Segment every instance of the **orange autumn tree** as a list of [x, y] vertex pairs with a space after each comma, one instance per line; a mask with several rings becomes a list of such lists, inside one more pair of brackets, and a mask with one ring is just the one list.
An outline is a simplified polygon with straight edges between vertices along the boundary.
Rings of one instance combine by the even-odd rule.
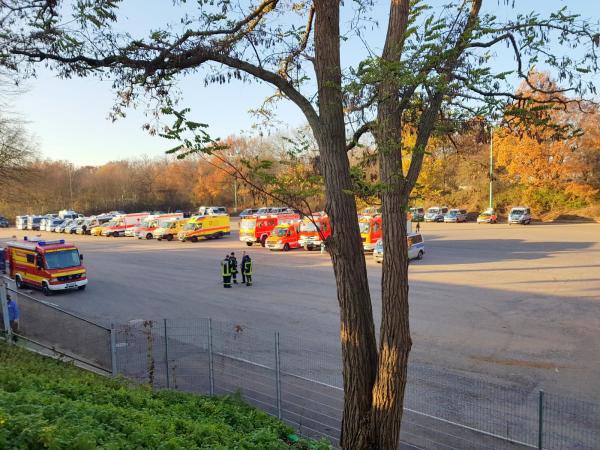
[[[581, 207], [591, 203], [599, 191], [585, 179], [584, 174], [592, 169], [593, 162], [590, 157], [600, 140], [595, 140], [589, 136], [598, 135], [590, 115], [598, 119], [598, 113], [589, 106], [581, 103], [575, 99], [571, 100], [560, 94], [554, 94], [538, 99], [547, 103], [542, 106], [530, 107], [526, 104], [514, 105], [519, 114], [513, 114], [510, 107], [507, 112], [506, 122], [514, 122], [495, 130], [494, 143], [497, 172], [502, 180], [509, 184], [508, 194], [515, 199], [526, 203], [542, 212], [548, 211], [560, 206], [569, 207]], [[546, 73], [532, 73], [528, 82], [541, 89], [556, 90], [556, 86]], [[529, 116], [529, 124], [525, 126], [519, 123], [525, 113]], [[525, 82], [516, 93], [520, 93], [531, 90]], [[590, 107], [590, 111], [581, 112], [585, 107]]]

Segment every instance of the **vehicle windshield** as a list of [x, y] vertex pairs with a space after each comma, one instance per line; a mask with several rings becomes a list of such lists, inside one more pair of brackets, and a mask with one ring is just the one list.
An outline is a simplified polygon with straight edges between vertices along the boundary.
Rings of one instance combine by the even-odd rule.
[[515, 209], [511, 211], [511, 215], [515, 215], [519, 216], [524, 214], [526, 212], [522, 209]]
[[258, 209], [257, 214], [266, 214], [270, 212], [271, 208], [270, 208], [264, 207], [266, 208], [262, 208]]
[[160, 228], [169, 228], [175, 222], [172, 220], [162, 220], [164, 221], [159, 221], [157, 226]]
[[197, 223], [193, 222], [195, 223], [186, 223], [183, 229], [187, 231], [199, 229], [203, 228], [201, 223]]
[[273, 231], [273, 235], [276, 236], [281, 237], [286, 236], [288, 229], [286, 228], [275, 228]]
[[105, 224], [107, 225], [105, 226], [109, 227], [113, 227], [118, 225], [118, 220], [111, 220]]
[[433, 214], [438, 214], [440, 213], [440, 209], [438, 208], [429, 208], [428, 211], [428, 213]]
[[376, 245], [375, 250], [378, 252], [383, 252], [383, 241], [381, 240], [379, 240]]
[[458, 213], [458, 211], [450, 211], [446, 214], [450, 217], [453, 217], [457, 215]]
[[300, 227], [300, 231], [303, 232], [314, 232], [318, 231], [318, 229], [314, 222], [303, 222]]
[[33, 218], [32, 221], [32, 223], [40, 223], [42, 219], [40, 218]]
[[246, 231], [255, 229], [256, 223], [256, 219], [242, 219], [240, 225], [240, 229], [242, 230], [246, 230]]
[[156, 219], [152, 219], [150, 220], [143, 220], [140, 224], [139, 226], [143, 228], [152, 228], [157, 226], [157, 221]]
[[360, 233], [368, 233], [370, 230], [370, 223], [368, 222], [359, 222], [359, 227]]
[[487, 216], [491, 216], [491, 213], [487, 212], [483, 212], [479, 215], [481, 216], [485, 216], [483, 217]]
[[80, 258], [78, 250], [74, 249], [69, 250], [65, 250], [46, 253], [45, 257], [46, 265], [47, 269], [59, 269], [78, 266], [80, 265]]

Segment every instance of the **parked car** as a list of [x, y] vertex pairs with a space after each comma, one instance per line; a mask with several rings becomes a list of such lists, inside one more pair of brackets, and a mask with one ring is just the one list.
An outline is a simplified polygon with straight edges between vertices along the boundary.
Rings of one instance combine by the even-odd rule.
[[42, 216], [28, 216], [27, 227], [28, 230], [40, 230], [40, 224], [43, 218]]
[[57, 219], [49, 219], [46, 223], [46, 231], [53, 232], [55, 232], [57, 227], [59, 227], [64, 221], [65, 220], [59, 218]]
[[78, 218], [73, 220], [67, 227], [66, 225], [64, 232], [70, 234], [75, 234], [76, 232], [77, 227], [79, 227], [83, 223], [85, 219], [83, 218]]
[[415, 208], [410, 208], [411, 217], [411, 221], [414, 222], [420, 222], [424, 221], [425, 211], [424, 213], [424, 208], [420, 207], [413, 207]]
[[257, 212], [260, 210], [257, 208], [248, 208], [240, 212], [239, 217], [242, 217], [240, 218], [251, 216], [258, 213]]
[[227, 211], [225, 207], [221, 206], [202, 206], [198, 208], [198, 214], [201, 215], [214, 215], [227, 214]]
[[448, 207], [430, 207], [424, 217], [425, 222], [444, 222], [444, 216], [448, 211]]
[[477, 223], [497, 223], [497, 215], [493, 208], [489, 208], [478, 215], [477, 219]]
[[9, 226], [9, 222], [4, 216], [0, 216], [0, 228], [8, 228]]
[[[416, 259], [420, 260], [424, 255], [425, 251], [425, 247], [423, 238], [421, 234], [417, 233], [410, 233], [407, 237], [408, 252], [408, 256], [409, 260]], [[379, 263], [383, 262], [384, 249], [383, 245], [383, 241], [381, 238], [377, 243], [374, 249], [373, 254], [375, 261]]]
[[65, 228], [71, 225], [76, 219], [66, 219], [59, 225], [55, 228], [55, 232], [63, 233], [65, 232]]
[[466, 210], [454, 209], [450, 209], [444, 216], [444, 222], [447, 223], [453, 223], [466, 222], [467, 218], [467, 214]]
[[508, 225], [515, 224], [522, 224], [526, 225], [530, 224], [531, 220], [531, 215], [530, 208], [526, 207], [513, 207], [510, 212], [508, 216]]

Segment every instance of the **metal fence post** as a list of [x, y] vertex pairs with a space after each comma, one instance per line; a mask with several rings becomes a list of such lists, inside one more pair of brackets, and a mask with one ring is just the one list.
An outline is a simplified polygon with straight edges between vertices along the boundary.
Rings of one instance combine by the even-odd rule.
[[278, 419], [282, 419], [281, 398], [281, 384], [280, 361], [280, 351], [279, 332], [275, 332], [275, 350], [276, 388], [277, 410]]
[[168, 357], [169, 357], [168, 350], [168, 345], [167, 324], [167, 319], [163, 319], [164, 325], [164, 355], [165, 359], [166, 381], [166, 385], [167, 389], [170, 388], [169, 366], [169, 362]]
[[209, 382], [210, 396], [214, 395], [214, 376], [213, 353], [213, 341], [212, 324], [212, 320], [210, 317], [208, 320], [208, 345], [209, 367]]
[[110, 332], [111, 357], [111, 362], [112, 376], [115, 377], [117, 376], [117, 355], [116, 350], [116, 332], [115, 328], [114, 323], [111, 323]]
[[538, 450], [543, 450], [543, 424], [544, 420], [543, 416], [544, 402], [544, 391], [540, 389], [539, 393], [538, 412]]
[[6, 341], [10, 344], [12, 343], [12, 329], [10, 325], [9, 315], [8, 308], [8, 294], [6, 282], [3, 278], [0, 282], [0, 299], [4, 330], [5, 330]]

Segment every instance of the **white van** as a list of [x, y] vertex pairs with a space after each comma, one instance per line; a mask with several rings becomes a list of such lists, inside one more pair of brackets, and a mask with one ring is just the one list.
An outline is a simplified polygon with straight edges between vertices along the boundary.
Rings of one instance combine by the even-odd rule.
[[[414, 259], [421, 260], [425, 252], [425, 247], [423, 238], [420, 233], [410, 233], [407, 235], [408, 253], [408, 259], [410, 260]], [[377, 243], [374, 249], [373, 254], [375, 261], [379, 263], [383, 263], [383, 253], [384, 255], [383, 241], [381, 238]]]
[[513, 207], [510, 211], [508, 218], [508, 225], [515, 224], [522, 224], [526, 225], [530, 224], [531, 220], [531, 215], [530, 208], [526, 207]]

